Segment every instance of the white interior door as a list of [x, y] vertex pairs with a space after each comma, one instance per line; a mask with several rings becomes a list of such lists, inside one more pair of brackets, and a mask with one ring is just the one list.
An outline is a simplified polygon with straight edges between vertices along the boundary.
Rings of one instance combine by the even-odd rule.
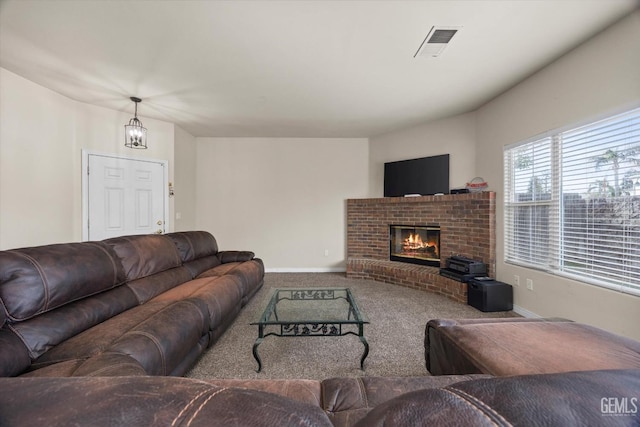
[[86, 163], [87, 185], [85, 194], [86, 198], [87, 231], [86, 240], [98, 240], [125, 235], [154, 233], [161, 234], [165, 232], [166, 220], [165, 216], [166, 196], [165, 191], [167, 187], [165, 170], [166, 162], [142, 160], [95, 154], [88, 154]]

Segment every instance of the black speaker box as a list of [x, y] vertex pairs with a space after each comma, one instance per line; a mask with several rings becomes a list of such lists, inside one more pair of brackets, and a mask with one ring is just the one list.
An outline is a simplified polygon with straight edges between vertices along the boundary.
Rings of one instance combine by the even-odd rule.
[[484, 312], [509, 311], [513, 309], [513, 289], [511, 285], [488, 278], [475, 278], [469, 279], [468, 284], [467, 301], [469, 305]]

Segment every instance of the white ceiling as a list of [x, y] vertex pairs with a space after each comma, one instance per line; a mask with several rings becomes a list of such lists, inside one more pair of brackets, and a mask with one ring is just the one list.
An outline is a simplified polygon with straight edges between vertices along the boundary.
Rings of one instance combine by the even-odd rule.
[[[0, 0], [0, 66], [75, 100], [112, 109], [134, 113], [130, 96], [140, 96], [139, 115], [175, 123], [195, 136], [292, 137], [370, 137], [442, 117], [472, 111], [638, 7], [637, 0], [359, 1], [214, 1]], [[414, 58], [414, 55], [432, 26], [462, 26], [440, 58]]]

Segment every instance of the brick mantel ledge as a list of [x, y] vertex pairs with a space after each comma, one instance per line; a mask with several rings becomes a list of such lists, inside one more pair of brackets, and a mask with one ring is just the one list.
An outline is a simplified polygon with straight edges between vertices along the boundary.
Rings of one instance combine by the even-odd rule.
[[458, 302], [467, 304], [467, 285], [439, 275], [439, 268], [405, 263], [401, 262], [362, 258], [348, 258], [346, 276], [352, 278], [373, 280], [440, 294]]

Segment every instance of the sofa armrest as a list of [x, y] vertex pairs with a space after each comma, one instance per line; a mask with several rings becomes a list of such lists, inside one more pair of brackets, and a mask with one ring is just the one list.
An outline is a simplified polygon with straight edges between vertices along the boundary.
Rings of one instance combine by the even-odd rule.
[[221, 251], [217, 254], [222, 264], [226, 263], [235, 262], [243, 262], [252, 260], [255, 256], [254, 252], [248, 251]]
[[479, 320], [429, 320], [425, 334], [425, 358], [427, 370], [433, 375], [484, 373], [500, 376], [608, 369], [640, 369], [640, 343], [624, 337], [588, 325], [557, 318], [545, 319], [521, 319], [500, 321], [488, 318], [486, 322]]
[[363, 427], [419, 425], [493, 426], [540, 425], [557, 426], [601, 425], [614, 426], [637, 425], [638, 416], [636, 403], [614, 407], [605, 405], [610, 395], [615, 402], [631, 402], [640, 386], [640, 370], [600, 370], [594, 371], [517, 376], [476, 380], [458, 383], [442, 388], [423, 389], [407, 393], [378, 405], [353, 427]]
[[[472, 355], [460, 348], [460, 340], [459, 335], [461, 329], [465, 330], [470, 327], [491, 325], [495, 328], [515, 323], [573, 322], [567, 319], [557, 318], [529, 318], [516, 317], [512, 318], [490, 318], [468, 319], [431, 319], [426, 324], [424, 340], [426, 369], [433, 375], [473, 374], [484, 373], [493, 373], [484, 371], [478, 366], [478, 362], [474, 357], [475, 351]], [[457, 334], [451, 331], [458, 331]]]

